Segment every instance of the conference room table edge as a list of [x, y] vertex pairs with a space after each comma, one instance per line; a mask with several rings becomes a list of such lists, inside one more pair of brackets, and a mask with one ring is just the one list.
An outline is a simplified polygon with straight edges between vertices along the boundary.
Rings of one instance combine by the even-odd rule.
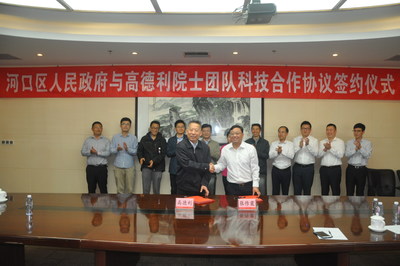
[[96, 265], [107, 265], [107, 256], [115, 252], [122, 252], [137, 253], [187, 255], [230, 255], [234, 256], [247, 255], [309, 255], [325, 253], [337, 256], [338, 260], [338, 265], [348, 265], [348, 256], [354, 252], [384, 251], [399, 250], [399, 243], [391, 241], [371, 242], [347, 242], [331, 240], [324, 243], [311, 243], [303, 244], [299, 243], [293, 244], [274, 244], [252, 245], [217, 245], [197, 244], [195, 245], [181, 244], [139, 243], [133, 242], [102, 240], [79, 238], [60, 238], [26, 235], [18, 235], [4, 234], [0, 236], [0, 243], [3, 245], [17, 246], [22, 247], [26, 245], [55, 247], [79, 249], [94, 250]]

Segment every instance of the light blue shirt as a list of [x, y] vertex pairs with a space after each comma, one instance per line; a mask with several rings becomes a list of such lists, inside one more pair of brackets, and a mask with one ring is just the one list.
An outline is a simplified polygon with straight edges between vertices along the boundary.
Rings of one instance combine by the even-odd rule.
[[349, 158], [348, 163], [354, 166], [366, 166], [368, 162], [368, 160], [371, 156], [372, 152], [372, 146], [371, 142], [365, 139], [361, 139], [361, 149], [357, 150], [356, 151], [356, 147], [354, 143], [356, 139], [352, 139], [347, 142], [345, 152], [345, 156]]
[[[120, 168], [130, 168], [134, 166], [134, 157], [137, 153], [138, 143], [136, 136], [129, 134], [125, 137], [121, 134], [117, 134], [113, 136], [111, 144], [111, 152], [112, 154], [116, 154], [116, 157], [114, 162], [114, 166]], [[124, 150], [124, 142], [125, 142], [128, 148], [128, 150]], [[123, 149], [119, 151], [117, 149], [119, 143], [119, 146], [123, 148]]]
[[[107, 158], [110, 154], [110, 141], [106, 138], [102, 136], [98, 139], [97, 139], [93, 136], [91, 136], [86, 139], [82, 147], [81, 152], [82, 156], [86, 156], [87, 158], [87, 164], [96, 166], [99, 165], [107, 165]], [[90, 151], [92, 147], [97, 150], [97, 155], [95, 154], [90, 153]]]

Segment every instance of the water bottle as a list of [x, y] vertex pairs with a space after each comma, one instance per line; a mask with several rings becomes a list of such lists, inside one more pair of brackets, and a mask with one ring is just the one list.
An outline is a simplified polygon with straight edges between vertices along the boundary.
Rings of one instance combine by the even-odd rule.
[[26, 208], [26, 215], [31, 215], [33, 214], [32, 210], [33, 212], [33, 200], [31, 195], [27, 195], [26, 200], [25, 206]]
[[384, 209], [383, 204], [382, 202], [378, 202], [378, 205], [376, 209], [376, 213], [375, 214], [382, 217], [384, 216]]
[[33, 229], [33, 216], [31, 215], [27, 215], [26, 218], [26, 228], [28, 233], [31, 234]]
[[398, 201], [394, 201], [393, 206], [393, 224], [398, 224], [399, 222], [399, 203]]
[[372, 215], [376, 215], [376, 210], [378, 206], [378, 198], [374, 198], [372, 204]]

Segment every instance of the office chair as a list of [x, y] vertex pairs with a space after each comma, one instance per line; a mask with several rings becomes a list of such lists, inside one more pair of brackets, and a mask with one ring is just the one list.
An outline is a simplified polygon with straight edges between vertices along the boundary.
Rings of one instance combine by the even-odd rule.
[[389, 169], [368, 169], [368, 196], [395, 196], [396, 182], [395, 177], [395, 173], [393, 170]]

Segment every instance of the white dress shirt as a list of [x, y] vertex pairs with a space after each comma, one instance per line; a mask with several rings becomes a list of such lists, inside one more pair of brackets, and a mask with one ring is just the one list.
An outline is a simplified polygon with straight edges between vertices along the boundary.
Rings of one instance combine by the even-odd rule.
[[259, 187], [259, 170], [258, 159], [256, 150], [254, 146], [243, 141], [237, 149], [234, 148], [231, 143], [227, 145], [222, 149], [220, 158], [215, 166], [215, 171], [220, 172], [226, 168], [227, 168], [228, 172], [227, 180], [231, 183], [241, 184], [253, 181], [253, 187]]
[[345, 146], [344, 141], [336, 137], [332, 140], [331, 145], [331, 149], [324, 151], [324, 144], [329, 142], [328, 139], [323, 139], [325, 140], [320, 141], [318, 157], [321, 158], [322, 156], [321, 165], [322, 166], [333, 166], [342, 165], [342, 163], [341, 159], [344, 155], [345, 150]]
[[349, 164], [355, 166], [366, 166], [370, 157], [372, 153], [372, 146], [371, 142], [365, 139], [361, 139], [361, 149], [360, 149], [356, 151], [356, 147], [354, 143], [356, 139], [351, 139], [353, 140], [349, 140], [346, 144], [345, 156], [349, 158], [348, 163]]
[[314, 137], [310, 135], [310, 136], [306, 137], [309, 139], [309, 144], [307, 145], [306, 146], [304, 142], [302, 149], [300, 146], [300, 141], [302, 141], [303, 137], [301, 136], [296, 137], [293, 141], [294, 145], [294, 151], [295, 153], [294, 162], [303, 165], [313, 164], [315, 163], [315, 159], [318, 155], [318, 140]]
[[[277, 167], [279, 169], [285, 169], [291, 166], [291, 160], [293, 159], [294, 155], [294, 146], [293, 142], [286, 140], [284, 142], [280, 142], [278, 139], [278, 141], [274, 141], [271, 145], [269, 153], [269, 157], [270, 159], [274, 159], [273, 164], [273, 166]], [[279, 155], [276, 150], [279, 146], [283, 147], [282, 148], [282, 151]]]

